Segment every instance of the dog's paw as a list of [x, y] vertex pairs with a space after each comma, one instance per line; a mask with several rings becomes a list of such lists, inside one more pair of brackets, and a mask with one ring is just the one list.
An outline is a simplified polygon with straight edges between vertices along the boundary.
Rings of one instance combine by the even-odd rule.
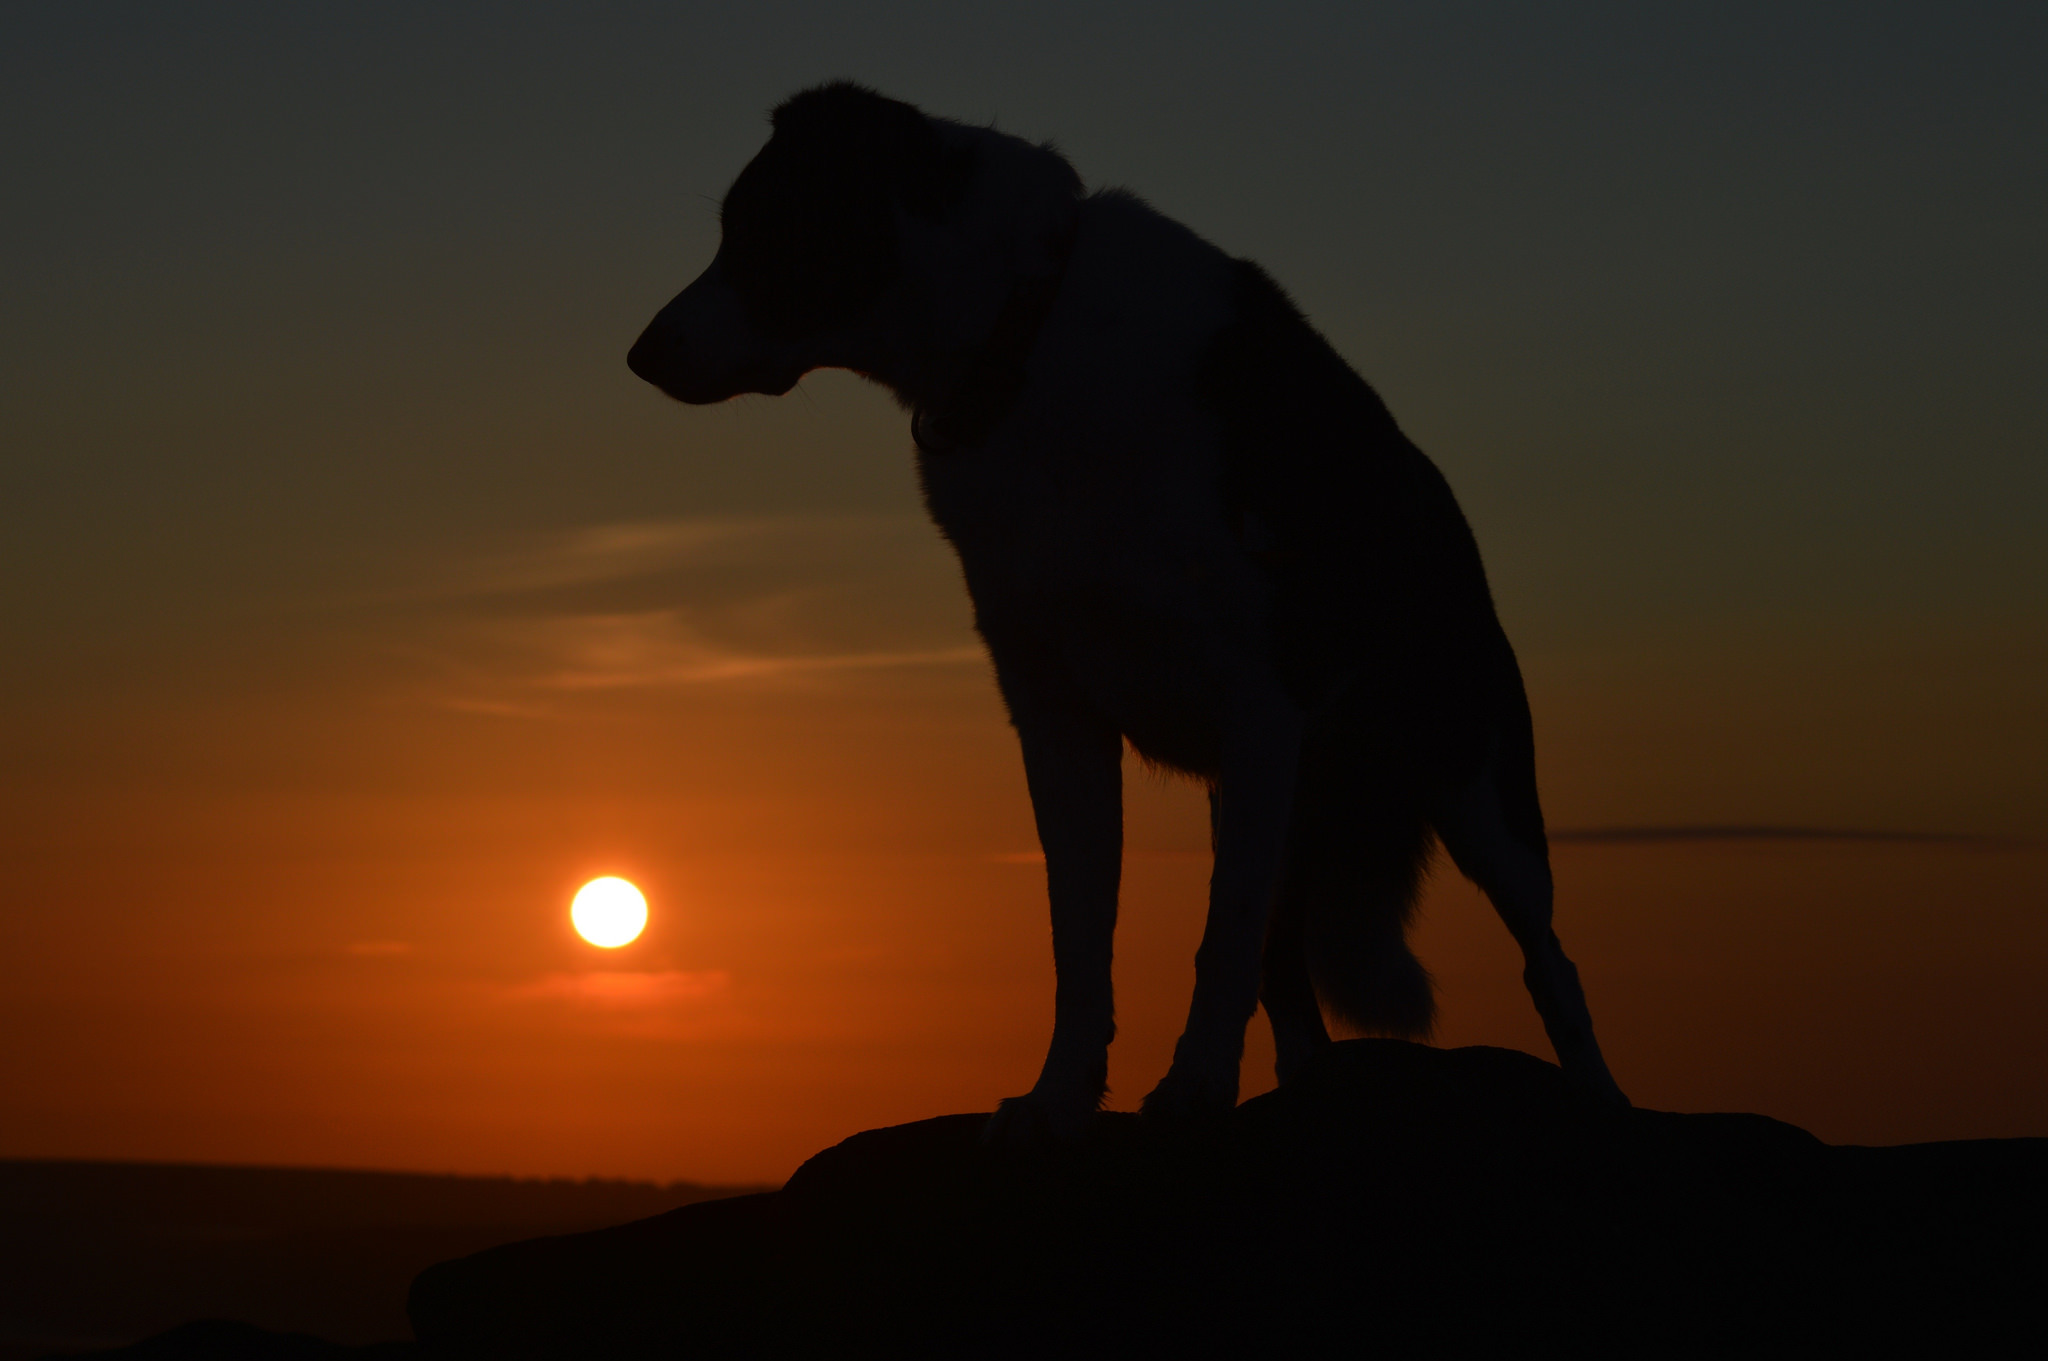
[[1588, 1025], [1582, 1028], [1580, 1034], [1553, 1040], [1560, 1066], [1569, 1085], [1592, 1104], [1618, 1110], [1630, 1109], [1631, 1104], [1614, 1079]]
[[1611, 1075], [1604, 1063], [1596, 1059], [1592, 1065], [1565, 1066], [1564, 1071], [1567, 1081], [1583, 1096], [1595, 1104], [1619, 1111], [1630, 1109], [1632, 1104]]
[[1029, 1093], [1002, 1100], [985, 1125], [982, 1136], [984, 1145], [1018, 1152], [1083, 1141], [1101, 1104], [1101, 1092], [1091, 1092], [1084, 1087], [1047, 1088], [1042, 1085]]
[[1149, 1120], [1164, 1124], [1184, 1124], [1215, 1118], [1228, 1113], [1237, 1104], [1239, 1072], [1235, 1059], [1226, 1063], [1222, 1058], [1193, 1063], [1178, 1056], [1166, 1075], [1141, 1103], [1141, 1115]]

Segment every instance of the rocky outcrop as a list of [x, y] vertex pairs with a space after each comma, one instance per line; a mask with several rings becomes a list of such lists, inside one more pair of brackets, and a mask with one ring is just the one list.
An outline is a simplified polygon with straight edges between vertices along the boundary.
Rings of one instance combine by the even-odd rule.
[[1202, 1128], [1161, 1133], [1133, 1116], [1102, 1115], [1087, 1142], [1022, 1157], [983, 1147], [980, 1115], [951, 1116], [857, 1135], [808, 1161], [781, 1191], [699, 1204], [617, 1228], [513, 1244], [430, 1268], [413, 1283], [410, 1316], [424, 1349], [447, 1358], [932, 1356], [947, 1357], [1450, 1355], [1607, 1347], [1637, 1355], [1803, 1354], [1875, 1347], [1982, 1353], [2048, 1344], [2040, 1303], [2048, 1277], [2048, 1139], [1881, 1148], [1833, 1147], [1766, 1117], [1607, 1110], [1581, 1102], [1553, 1066], [1517, 1052], [1360, 1040], [1336, 1045], [1310, 1073]]

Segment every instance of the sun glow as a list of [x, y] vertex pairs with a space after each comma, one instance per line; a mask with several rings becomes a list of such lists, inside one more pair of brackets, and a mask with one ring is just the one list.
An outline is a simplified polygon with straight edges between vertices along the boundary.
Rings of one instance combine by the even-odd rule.
[[579, 935], [591, 944], [608, 949], [624, 946], [638, 937], [646, 926], [648, 911], [646, 898], [633, 884], [621, 878], [606, 876], [592, 881], [581, 888], [575, 896], [571, 909], [571, 920]]

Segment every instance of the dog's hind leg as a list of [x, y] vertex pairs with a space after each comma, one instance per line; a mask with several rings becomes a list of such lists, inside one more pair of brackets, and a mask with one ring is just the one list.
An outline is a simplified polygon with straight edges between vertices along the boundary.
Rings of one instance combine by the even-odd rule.
[[[1307, 932], [1308, 895], [1306, 882], [1290, 870], [1284, 873], [1272, 907], [1263, 952], [1260, 998], [1275, 1037], [1275, 1073], [1281, 1082], [1291, 1081], [1330, 1040], [1308, 967]], [[1212, 853], [1220, 830], [1220, 801], [1213, 785], [1209, 791]]]
[[1143, 1114], [1170, 1120], [1229, 1110], [1236, 1103], [1245, 1029], [1260, 1000], [1262, 958], [1269, 916], [1286, 858], [1301, 744], [1302, 720], [1291, 704], [1277, 696], [1263, 697], [1239, 710], [1237, 729], [1225, 737], [1215, 815], [1215, 857], [1207, 921], [1196, 959], [1196, 981], [1189, 1017], [1167, 1074], [1143, 1101]]
[[1275, 900], [1265, 942], [1260, 996], [1275, 1038], [1275, 1075], [1284, 1084], [1297, 1075], [1331, 1042], [1309, 969], [1307, 932], [1310, 897], [1307, 885], [1289, 870], [1284, 876]]
[[1490, 756], [1478, 774], [1436, 819], [1437, 833], [1461, 871], [1484, 891], [1524, 953], [1524, 980], [1564, 1073], [1580, 1088], [1603, 1100], [1626, 1106], [1627, 1100], [1610, 1074], [1596, 1038], [1578, 974], [1552, 928], [1553, 885], [1534, 777], [1533, 741], [1526, 706], [1518, 694], [1515, 708], [1496, 736]]

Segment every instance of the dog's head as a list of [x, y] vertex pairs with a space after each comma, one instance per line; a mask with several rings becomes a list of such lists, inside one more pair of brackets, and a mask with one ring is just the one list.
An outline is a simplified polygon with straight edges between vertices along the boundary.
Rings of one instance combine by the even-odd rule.
[[783, 394], [811, 369], [842, 366], [875, 378], [908, 397], [949, 351], [972, 343], [976, 320], [991, 318], [1018, 271], [1032, 271], [1028, 242], [1035, 225], [1013, 200], [1051, 196], [1070, 213], [1079, 190], [1079, 179], [1057, 154], [990, 132], [927, 117], [914, 107], [846, 82], [803, 91], [774, 110], [771, 140], [741, 172], [722, 202], [722, 243], [710, 266], [651, 321], [627, 357], [633, 372], [682, 402], [711, 404], [744, 393]]

